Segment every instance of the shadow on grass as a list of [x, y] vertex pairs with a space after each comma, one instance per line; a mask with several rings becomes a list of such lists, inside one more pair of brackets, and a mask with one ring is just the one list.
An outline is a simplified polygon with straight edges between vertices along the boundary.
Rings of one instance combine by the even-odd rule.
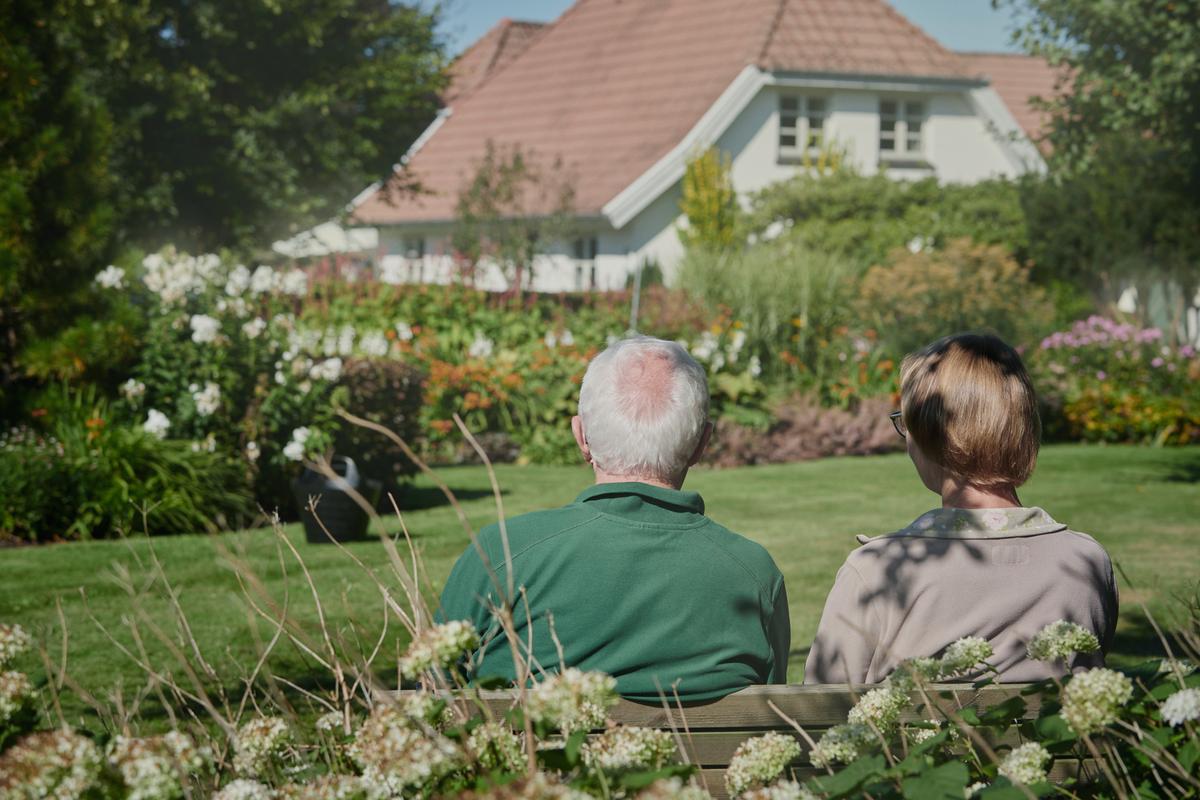
[[[1142, 611], [1139, 609], [1122, 618], [1114, 637], [1107, 659], [1110, 666], [1121, 667], [1129, 667], [1153, 659], [1165, 657], [1166, 653], [1162, 641]], [[1159, 620], [1160, 625], [1165, 621]]]
[[1176, 483], [1200, 483], [1200, 447], [1193, 447], [1186, 450], [1187, 456], [1183, 459], [1174, 462], [1168, 467], [1166, 481]]
[[[444, 493], [436, 487], [418, 486], [407, 484], [394, 489], [396, 502], [402, 512], [420, 511], [450, 505]], [[450, 488], [459, 503], [492, 497], [493, 493], [491, 489]], [[391, 505], [384, 491], [377, 508], [381, 512], [392, 512]], [[505, 497], [509, 493], [502, 488], [501, 495]]]

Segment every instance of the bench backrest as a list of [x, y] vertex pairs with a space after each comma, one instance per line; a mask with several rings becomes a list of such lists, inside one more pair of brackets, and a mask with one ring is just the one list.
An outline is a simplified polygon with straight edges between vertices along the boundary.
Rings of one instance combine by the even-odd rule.
[[[715, 798], [727, 797], [723, 774], [739, 745], [747, 739], [771, 731], [793, 736], [801, 745], [802, 755], [791, 767], [794, 777], [801, 780], [826, 771], [815, 768], [809, 760], [810, 745], [785, 716], [800, 726], [814, 742], [828, 728], [846, 722], [847, 714], [861, 695], [872, 688], [818, 685], [794, 686], [752, 686], [712, 703], [689, 705], [646, 705], [623, 700], [609, 713], [612, 720], [627, 725], [677, 731], [684, 744], [683, 761], [699, 766], [704, 785]], [[977, 689], [965, 684], [932, 686], [927, 695], [934, 708], [910, 708], [901, 719], [913, 723], [927, 719], [945, 719], [947, 714], [966, 708], [987, 709], [1021, 694], [1024, 684], [993, 685]], [[1041, 698], [1036, 694], [1025, 696], [1026, 710], [1020, 718], [1013, 721], [1013, 728], [995, 743], [1017, 743], [1015, 726], [1038, 716]], [[483, 701], [499, 716], [513, 706], [513, 692], [483, 692]], [[1051, 778], [1059, 781], [1069, 776], [1082, 779], [1086, 765], [1064, 760], [1051, 766]]]

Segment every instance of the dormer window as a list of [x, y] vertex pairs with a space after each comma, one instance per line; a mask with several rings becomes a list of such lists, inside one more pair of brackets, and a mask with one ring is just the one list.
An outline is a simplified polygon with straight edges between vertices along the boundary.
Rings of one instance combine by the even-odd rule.
[[779, 160], [783, 162], [800, 160], [813, 151], [820, 149], [824, 141], [824, 131], [827, 114], [827, 102], [824, 97], [783, 94], [779, 99]]
[[916, 160], [923, 159], [923, 124], [926, 112], [924, 101], [886, 99], [880, 101], [880, 127], [879, 146], [881, 160]]

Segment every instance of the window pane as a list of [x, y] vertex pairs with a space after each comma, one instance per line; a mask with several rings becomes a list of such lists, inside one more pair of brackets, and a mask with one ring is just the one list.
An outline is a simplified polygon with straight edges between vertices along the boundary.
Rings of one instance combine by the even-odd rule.
[[814, 117], [809, 117], [809, 127], [812, 129], [819, 130], [823, 128], [824, 117], [818, 116]]
[[880, 115], [896, 116], [896, 103], [893, 101], [883, 101], [880, 105]]
[[917, 119], [924, 116], [924, 105], [920, 102], [910, 102], [906, 104], [906, 116], [912, 119]]
[[906, 141], [906, 149], [910, 152], [917, 152], [921, 150], [921, 138], [919, 135], [909, 134]]
[[894, 132], [896, 125], [896, 119], [881, 118], [881, 131], [891, 133], [889, 132]]
[[781, 147], [786, 147], [788, 148], [795, 147], [796, 143], [796, 136], [792, 133], [787, 135], [781, 135], [779, 141]]
[[895, 136], [894, 132], [882, 132], [880, 136], [880, 149], [886, 151], [895, 151]]
[[780, 109], [787, 111], [796, 111], [798, 108], [798, 98], [785, 96], [780, 98]]
[[808, 98], [808, 109], [810, 114], [823, 114], [825, 110], [825, 100], [822, 98]]
[[797, 120], [795, 116], [785, 115], [780, 117], [780, 125], [781, 129], [788, 130], [795, 129]]

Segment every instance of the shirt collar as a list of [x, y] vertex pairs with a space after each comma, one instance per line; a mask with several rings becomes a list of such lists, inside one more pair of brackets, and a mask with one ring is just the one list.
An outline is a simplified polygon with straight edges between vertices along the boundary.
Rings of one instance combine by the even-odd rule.
[[[928, 538], [958, 539], [1012, 538], [1038, 535], [1065, 530], [1067, 526], [1057, 522], [1039, 507], [1015, 507], [1011, 508], [979, 509], [942, 508], [928, 511], [901, 530], [875, 538], [886, 538], [908, 536]], [[861, 542], [869, 541], [869, 537], [859, 537]]]
[[664, 507], [676, 511], [704, 514], [705, 506], [701, 494], [691, 491], [670, 489], [639, 482], [620, 482], [593, 485], [578, 495], [575, 503], [581, 503], [608, 498], [637, 497], [657, 506]]

